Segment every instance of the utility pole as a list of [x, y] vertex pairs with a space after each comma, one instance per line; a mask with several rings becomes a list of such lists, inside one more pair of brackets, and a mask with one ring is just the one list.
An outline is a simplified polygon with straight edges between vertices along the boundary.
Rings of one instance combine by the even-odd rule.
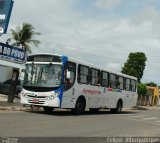
[[16, 89], [18, 81], [19, 73], [19, 69], [13, 69], [11, 83], [9, 89], [8, 101], [9, 103], [13, 103], [14, 98], [16, 93]]

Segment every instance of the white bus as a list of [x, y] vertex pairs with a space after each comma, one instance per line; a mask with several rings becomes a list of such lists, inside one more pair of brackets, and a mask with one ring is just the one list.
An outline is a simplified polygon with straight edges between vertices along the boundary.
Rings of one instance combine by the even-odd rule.
[[46, 54], [38, 54], [34, 55], [29, 55], [25, 68], [25, 76], [23, 85], [23, 89], [21, 93], [21, 103], [30, 105], [43, 107], [45, 112], [53, 112], [54, 108], [58, 108], [71, 109], [74, 113], [78, 115], [83, 113], [87, 109], [93, 112], [97, 112], [99, 109], [108, 108], [113, 112], [120, 113], [122, 110], [122, 108], [129, 108], [136, 105], [137, 99], [137, 78], [130, 76], [94, 65], [73, 59], [69, 57], [60, 55]]

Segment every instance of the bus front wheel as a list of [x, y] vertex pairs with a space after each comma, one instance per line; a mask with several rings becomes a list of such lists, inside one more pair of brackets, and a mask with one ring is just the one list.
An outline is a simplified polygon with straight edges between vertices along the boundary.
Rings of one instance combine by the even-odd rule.
[[81, 98], [80, 97], [77, 101], [74, 109], [72, 109], [72, 112], [77, 115], [81, 115], [85, 110], [85, 99]]
[[43, 107], [44, 111], [47, 113], [52, 113], [54, 109], [53, 107]]

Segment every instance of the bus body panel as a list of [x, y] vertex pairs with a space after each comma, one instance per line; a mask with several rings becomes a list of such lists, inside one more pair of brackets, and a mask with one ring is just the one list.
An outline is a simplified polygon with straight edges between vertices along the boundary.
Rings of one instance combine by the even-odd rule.
[[[62, 108], [74, 108], [75, 106], [75, 104], [79, 96], [84, 96], [86, 100], [86, 107], [87, 109], [92, 108], [116, 108], [117, 103], [120, 98], [123, 102], [123, 108], [129, 108], [135, 106], [137, 99], [137, 95], [135, 92], [129, 93], [131, 92], [121, 91], [121, 93], [118, 89], [118, 91], [107, 91], [111, 89], [103, 87], [96, 87], [88, 85], [82, 85], [78, 83], [75, 83], [75, 86], [68, 91], [67, 91], [63, 93]], [[74, 90], [74, 95], [72, 94]], [[98, 92], [98, 94], [95, 93]]]

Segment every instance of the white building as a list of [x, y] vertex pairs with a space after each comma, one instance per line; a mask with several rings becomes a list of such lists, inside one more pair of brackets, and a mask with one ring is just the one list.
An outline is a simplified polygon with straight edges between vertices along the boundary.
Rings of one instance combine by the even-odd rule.
[[12, 67], [9, 67], [0, 65], [0, 82], [2, 82], [11, 78], [12, 74]]
[[0, 61], [0, 82], [7, 81], [5, 80], [11, 79], [12, 75], [12, 72], [13, 68], [24, 69], [24, 65], [13, 63], [1, 60]]

